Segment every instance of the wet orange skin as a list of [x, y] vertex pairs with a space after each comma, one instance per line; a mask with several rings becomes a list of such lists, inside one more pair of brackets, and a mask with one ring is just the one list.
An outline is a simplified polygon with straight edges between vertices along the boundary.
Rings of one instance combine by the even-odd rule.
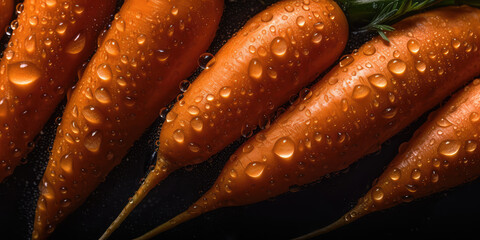
[[91, 60], [66, 105], [55, 139], [51, 156], [40, 185], [40, 195], [37, 206], [33, 236], [34, 239], [44, 239], [53, 231], [56, 225], [83, 203], [89, 195], [105, 178], [110, 171], [118, 164], [133, 144], [158, 116], [160, 109], [169, 104], [180, 91], [179, 82], [187, 77], [196, 69], [198, 56], [208, 48], [215, 34], [223, 9], [223, 0], [183, 0], [167, 1], [129, 0], [125, 2], [101, 41], [100, 46]]

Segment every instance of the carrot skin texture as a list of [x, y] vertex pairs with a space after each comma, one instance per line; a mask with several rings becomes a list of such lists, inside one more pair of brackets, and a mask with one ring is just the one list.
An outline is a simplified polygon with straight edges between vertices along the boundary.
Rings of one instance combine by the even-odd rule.
[[113, 167], [119, 164], [129, 148], [157, 118], [161, 108], [171, 102], [180, 91], [179, 83], [193, 72], [197, 66], [198, 56], [208, 48], [214, 37], [223, 11], [223, 0], [183, 0], [167, 1], [127, 0], [123, 5], [105, 36], [103, 41], [84, 72], [65, 108], [61, 123], [57, 130], [51, 157], [40, 185], [41, 196], [38, 201], [33, 235], [35, 239], [43, 239], [51, 233], [57, 224], [84, 202], [90, 193], [102, 182]]
[[308, 235], [310, 237], [327, 232], [352, 222], [370, 213], [383, 210], [446, 190], [474, 180], [480, 176], [479, 126], [480, 122], [480, 79], [476, 79], [466, 87], [458, 92], [440, 109], [430, 114], [429, 120], [420, 127], [406, 146], [401, 148], [399, 153], [380, 176], [370, 190], [359, 200], [358, 204], [335, 223]]
[[[85, 0], [80, 1], [67, 1], [65, 6], [71, 6], [65, 9], [63, 4], [48, 5], [32, 1], [25, 1], [23, 11], [18, 17], [18, 26], [13, 32], [0, 64], [0, 123], [2, 127], [0, 135], [0, 181], [13, 173], [14, 169], [34, 146], [34, 139], [44, 126], [58, 105], [64, 98], [66, 93], [74, 84], [77, 70], [93, 53], [96, 46], [96, 39], [109, 20], [115, 9], [115, 0], [104, 0], [91, 4]], [[64, 13], [70, 20], [63, 19], [59, 13]]]
[[[480, 21], [480, 10], [465, 6], [438, 9], [410, 17], [394, 25], [396, 31], [387, 34], [390, 44], [384, 42], [380, 37], [376, 37], [351, 54], [347, 56], [318, 83], [313, 86], [308, 94], [282, 114], [270, 128], [262, 131], [247, 141], [235, 152], [227, 163], [213, 186], [195, 203], [188, 210], [138, 239], [146, 239], [201, 214], [221, 207], [245, 205], [261, 201], [289, 191], [289, 187], [308, 183], [321, 179], [325, 174], [344, 169], [361, 157], [378, 149], [380, 144], [394, 135], [425, 112], [433, 107], [455, 90], [480, 73], [479, 26], [473, 23]], [[441, 32], [437, 26], [444, 26]], [[434, 41], [430, 40], [431, 36], [435, 36]]]
[[13, 12], [14, 2], [13, 0], [0, 0], [0, 39], [5, 33], [5, 31], [4, 30], [11, 20]]
[[334, 1], [326, 0], [311, 1], [308, 6], [299, 0], [285, 0], [277, 3], [258, 14], [248, 21], [243, 28], [224, 45], [215, 56], [215, 63], [192, 83], [182, 99], [170, 110], [160, 132], [158, 156], [173, 165], [184, 166], [203, 162], [243, 135], [248, 135], [258, 126], [264, 127], [267, 121], [278, 107], [285, 103], [338, 59], [346, 44], [348, 36], [348, 24], [342, 11]]
[[220, 49], [213, 61], [208, 63], [207, 67], [191, 85], [184, 95], [167, 114], [160, 133], [157, 164], [117, 218], [107, 230], [101, 239], [106, 238], [128, 215], [157, 184], [178, 168], [202, 162], [242, 136], [249, 135], [257, 126], [265, 127], [276, 109], [313, 80], [336, 60], [345, 47], [348, 36], [348, 24], [342, 11], [334, 1], [326, 0], [316, 0], [307, 4], [299, 0], [287, 0], [278, 2], [255, 16]]

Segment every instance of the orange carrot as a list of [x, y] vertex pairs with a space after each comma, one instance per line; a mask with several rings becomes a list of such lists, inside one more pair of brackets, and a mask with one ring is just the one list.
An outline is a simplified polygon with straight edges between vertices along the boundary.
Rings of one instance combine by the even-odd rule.
[[305, 1], [301, 0], [285, 0], [277, 3], [255, 16], [231, 39], [221, 48], [213, 60], [206, 64], [208, 68], [195, 80], [183, 97], [168, 113], [160, 133], [157, 164], [136, 194], [103, 236], [107, 237], [121, 223], [150, 190], [173, 171], [181, 167], [203, 162], [242, 136], [249, 136], [257, 126], [264, 127], [275, 110], [308, 84], [317, 78], [320, 73], [334, 63], [344, 49], [348, 36], [348, 24], [342, 11], [334, 1], [326, 0]]
[[133, 144], [158, 116], [160, 109], [170, 103], [179, 92], [179, 83], [193, 72], [197, 66], [197, 59], [209, 46], [214, 36], [223, 11], [223, 0], [178, 0], [172, 1], [128, 0], [123, 5], [105, 36], [103, 42], [88, 65], [66, 106], [54, 142], [52, 154], [40, 185], [41, 195], [38, 201], [33, 234], [33, 239], [44, 239], [53, 231], [56, 225], [83, 203], [89, 195], [105, 178], [110, 171], [118, 164]]
[[326, 174], [343, 169], [361, 157], [377, 149], [380, 144], [391, 137], [448, 96], [452, 92], [480, 73], [479, 65], [480, 53], [477, 48], [480, 44], [480, 26], [473, 24], [480, 20], [480, 10], [465, 6], [442, 8], [413, 16], [403, 20], [393, 26], [397, 30], [387, 34], [390, 43], [376, 37], [351, 54], [343, 58], [338, 65], [316, 84], [267, 129], [263, 130], [247, 141], [235, 152], [226, 164], [212, 188], [208, 191], [186, 211], [138, 239], [146, 239], [206, 212], [223, 207], [244, 205], [261, 201], [289, 191], [289, 187], [314, 182]]
[[61, 3], [54, 1], [43, 2], [37, 1], [25, 1], [22, 13], [18, 16], [17, 23], [0, 64], [0, 123], [2, 127], [0, 131], [0, 181], [12, 173], [21, 160], [31, 151], [34, 145], [33, 141], [53, 113], [58, 104], [63, 100], [67, 91], [74, 83], [77, 68], [91, 56], [96, 46], [96, 40], [101, 30], [105, 27], [115, 8], [115, 0], [105, 0], [92, 2], [84, 0], [82, 1], [65, 1]]
[[13, 11], [14, 1], [12, 0], [0, 0], [0, 39], [4, 35], [6, 27], [10, 22], [12, 17]]
[[[307, 239], [328, 232], [352, 222], [368, 214], [389, 208], [443, 191], [473, 180], [480, 176], [480, 152], [479, 139], [480, 133], [479, 129], [480, 117], [480, 79], [477, 79], [458, 93], [439, 110], [431, 114], [431, 118], [416, 131], [414, 136], [389, 165], [365, 196], [361, 198], [356, 206], [333, 224], [301, 237], [297, 239]], [[480, 64], [476, 63], [478, 69]]]

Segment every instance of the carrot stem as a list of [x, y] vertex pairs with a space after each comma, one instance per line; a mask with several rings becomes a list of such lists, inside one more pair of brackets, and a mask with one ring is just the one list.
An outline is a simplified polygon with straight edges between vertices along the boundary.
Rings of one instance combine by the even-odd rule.
[[176, 170], [177, 168], [166, 161], [163, 155], [159, 154], [158, 161], [154, 168], [147, 176], [145, 180], [140, 187], [136, 192], [132, 198], [130, 198], [128, 204], [124, 207], [122, 211], [103, 234], [98, 240], [104, 240], [108, 238], [121, 224], [135, 208], [147, 195], [151, 190], [163, 180], [168, 177], [170, 173]]

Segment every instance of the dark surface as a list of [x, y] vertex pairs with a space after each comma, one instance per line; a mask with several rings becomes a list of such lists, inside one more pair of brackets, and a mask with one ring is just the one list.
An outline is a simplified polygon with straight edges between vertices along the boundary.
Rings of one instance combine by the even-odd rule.
[[[361, 159], [346, 170], [305, 187], [294, 193], [288, 193], [271, 200], [247, 206], [220, 209], [195, 219], [157, 237], [159, 239], [287, 239], [298, 236], [334, 221], [355, 204], [358, 198], [366, 192], [373, 181], [395, 155], [400, 144], [409, 139], [415, 129], [427, 119], [425, 115], [409, 127], [382, 145], [382, 150]], [[458, 239], [478, 239], [476, 227], [479, 223], [477, 217], [480, 213], [480, 181], [475, 181], [442, 193], [388, 210], [369, 215], [352, 224], [324, 236], [319, 239], [341, 239], [354, 238], [379, 239], [416, 238], [442, 239], [446, 237]], [[140, 179], [145, 176], [148, 168], [154, 161], [155, 143], [158, 128], [162, 125], [159, 118], [136, 143], [120, 165], [111, 172], [104, 183], [89, 197], [85, 204], [59, 226], [50, 239], [97, 239], [114, 219], [140, 184]], [[113, 235], [110, 239], [130, 239], [142, 234], [186, 209], [192, 203], [212, 184], [228, 157], [245, 139], [241, 139], [204, 164], [177, 171], [151, 192]], [[48, 123], [39, 137], [34, 150], [27, 158], [27, 163], [18, 167], [13, 175], [0, 185], [0, 239], [29, 239], [31, 232], [38, 193], [37, 187], [47, 163], [49, 149], [52, 145], [57, 118], [61, 116], [62, 104]], [[252, 16], [276, 0], [226, 0], [226, 8], [218, 34], [209, 52], [214, 53]], [[346, 53], [350, 52], [372, 36], [352, 34]]]

